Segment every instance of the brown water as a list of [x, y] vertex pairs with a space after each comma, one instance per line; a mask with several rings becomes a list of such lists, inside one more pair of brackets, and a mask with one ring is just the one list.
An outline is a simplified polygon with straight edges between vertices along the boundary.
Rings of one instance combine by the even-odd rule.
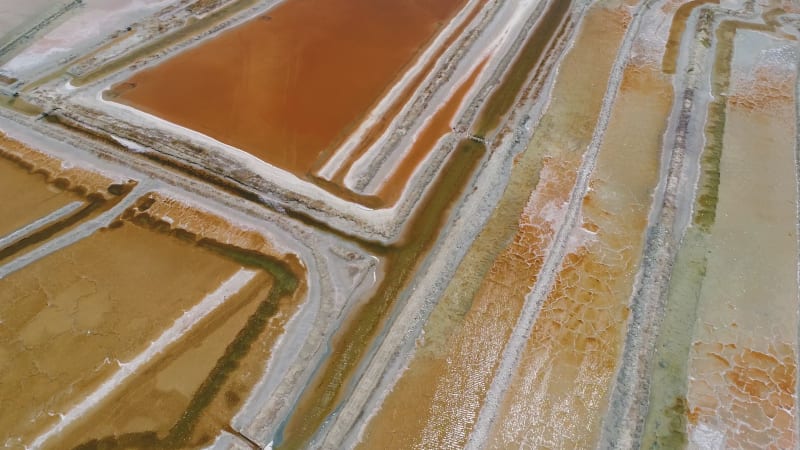
[[[130, 361], [187, 310], [243, 267], [255, 272], [253, 279], [151, 360], [88, 413], [47, 444], [51, 448], [86, 447], [117, 448], [129, 445], [194, 446], [210, 443], [229, 423], [263, 372], [267, 358], [306, 289], [298, 276], [304, 270], [295, 256], [278, 253], [262, 234], [238, 227], [217, 216], [155, 193], [142, 197], [116, 221], [106, 228], [9, 276], [0, 281], [0, 343], [0, 402], [16, 405], [13, 414], [0, 411], [1, 438], [11, 446], [29, 442], [118, 369], [117, 361]], [[26, 387], [23, 395], [11, 391], [22, 382]]]
[[[268, 297], [272, 284], [270, 274], [260, 273], [249, 283], [185, 335], [124, 384], [91, 413], [83, 417], [79, 424], [57, 438], [57, 447], [71, 448], [77, 445], [112, 436], [133, 436], [153, 433], [163, 439], [182, 417], [216, 364], [223, 356], [227, 348], [246, 327], [249, 318], [256, 313], [261, 300]], [[208, 445], [229, 423], [231, 418], [241, 407], [251, 388], [261, 374], [277, 337], [283, 330], [283, 323], [292, 313], [288, 309], [281, 319], [271, 320], [248, 355], [239, 364], [231, 379], [224, 383], [221, 394], [208, 412], [204, 414], [188, 441], [188, 446]], [[158, 408], [152, 407], [156, 398]]]
[[289, 0], [265, 14], [181, 53], [152, 68], [141, 71], [111, 90], [110, 97], [242, 149], [270, 163], [300, 175], [305, 175], [323, 151], [337, 143], [351, 131], [439, 29], [459, 10], [465, 0], [410, 1], [376, 0]]
[[[387, 129], [391, 122], [408, 102], [416, 90], [437, 64], [439, 59], [450, 46], [460, 37], [464, 30], [483, 8], [485, 2], [478, 2], [472, 9], [459, 26], [454, 28], [449, 37], [435, 52], [416, 77], [411, 80], [392, 104], [380, 118], [375, 125], [371, 126], [353, 152], [340, 166], [332, 178], [332, 181], [340, 185], [344, 185], [343, 180], [353, 165], [377, 140]], [[328, 155], [323, 155], [318, 161], [318, 166], [323, 165]]]
[[[225, 349], [243, 327], [258, 305], [257, 296], [271, 287], [269, 277], [257, 277], [244, 288], [198, 324], [177, 342], [169, 347], [143, 370], [123, 384], [97, 408], [83, 417], [78, 425], [57, 438], [57, 445], [69, 449], [91, 439], [138, 432], [154, 432], [162, 436], [166, 435], [184, 412], [192, 397]], [[154, 398], [159, 406], [153, 409]]]
[[[137, 226], [168, 236], [172, 239], [213, 253], [252, 271], [255, 275], [251, 280], [173, 344], [148, 362], [136, 375], [117, 388], [115, 392], [54, 442], [54, 448], [71, 447], [79, 443], [80, 449], [146, 447], [153, 448], [176, 447], [196, 447], [209, 444], [223, 430], [231, 430], [230, 420], [239, 410], [254, 384], [260, 379], [275, 342], [282, 335], [285, 324], [305, 295], [305, 285], [298, 277], [304, 270], [295, 256], [281, 254], [258, 232], [241, 228], [217, 216], [155, 193], [143, 197], [113, 225], [113, 229]], [[159, 409], [152, 408], [152, 399], [158, 397]]]

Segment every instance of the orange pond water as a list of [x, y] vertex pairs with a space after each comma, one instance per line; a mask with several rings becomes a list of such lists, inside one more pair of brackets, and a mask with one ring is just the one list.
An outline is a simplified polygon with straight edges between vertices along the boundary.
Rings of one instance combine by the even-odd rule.
[[384, 181], [379, 190], [379, 197], [392, 204], [396, 202], [402, 194], [403, 188], [424, 159], [428, 156], [439, 140], [451, 130], [451, 125], [468, 92], [472, 87], [488, 61], [484, 59], [452, 93], [441, 108], [434, 113], [414, 141], [406, 155], [397, 165], [389, 177]]
[[181, 53], [152, 68], [137, 73], [128, 80], [113, 87], [109, 97], [244, 150], [270, 163], [300, 175], [306, 174], [325, 150], [331, 148], [351, 131], [444, 24], [461, 8], [466, 0], [290, 0], [242, 25]]

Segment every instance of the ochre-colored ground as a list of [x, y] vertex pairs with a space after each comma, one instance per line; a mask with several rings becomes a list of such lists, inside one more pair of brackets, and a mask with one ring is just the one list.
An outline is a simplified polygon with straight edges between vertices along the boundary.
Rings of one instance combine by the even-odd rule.
[[[150, 193], [137, 201], [112, 227], [141, 227], [208, 250], [240, 265], [255, 275], [250, 281], [154, 359], [101, 403], [97, 408], [52, 442], [53, 448], [70, 447], [80, 443], [80, 448], [175, 447], [194, 447], [210, 444], [222, 430], [230, 429], [230, 422], [262, 375], [277, 339], [283, 334], [286, 321], [290, 318], [305, 295], [305, 281], [299, 278], [305, 270], [294, 255], [280, 255], [262, 233], [244, 228], [215, 215], [159, 193]], [[158, 398], [158, 409], [153, 408], [153, 398]]]
[[33, 149], [0, 132], [0, 237], [12, 232], [63, 207], [74, 201], [85, 201], [88, 193], [97, 193], [106, 197], [109, 195], [107, 188], [114, 182], [107, 177], [92, 171], [64, 164], [63, 161]]
[[71, 161], [66, 161], [37, 150], [0, 132], [0, 149], [4, 158], [16, 161], [29, 171], [42, 173], [55, 184], [61, 185], [74, 190], [80, 194], [92, 193], [107, 194], [107, 188], [115, 181], [111, 175], [104, 174], [99, 171], [80, 164], [76, 164]]
[[[249, 317], [256, 311], [260, 300], [267, 296], [272, 284], [269, 275], [261, 274], [177, 342], [169, 347], [142, 371], [123, 385], [96, 409], [85, 416], [77, 426], [58, 438], [52, 447], [71, 448], [78, 444], [108, 436], [154, 431], [162, 439], [183, 415], [195, 394], [227, 347], [245, 326]], [[221, 397], [225, 400], [208, 411], [210, 415], [195, 433], [195, 437], [191, 442], [195, 445], [208, 444], [229, 423], [230, 419], [242, 405], [256, 377], [262, 372], [280, 325], [272, 324], [273, 331], [257, 343], [259, 349], [254, 352], [254, 363], [245, 371], [240, 371], [239, 379], [227, 384]]]
[[[592, 3], [558, 71], [553, 91], [527, 149], [515, 159], [505, 192], [433, 310], [407, 366], [376, 410], [363, 411], [360, 448], [464, 448], [483, 409], [497, 407], [486, 435], [476, 436], [489, 448], [591, 448], [597, 445], [628, 329], [629, 308], [663, 155], [663, 140], [669, 121], [675, 86], [682, 86], [678, 63], [691, 11], [725, 2], [714, 0], [671, 0], [660, 3], [660, 29], [636, 40], [578, 217], [552, 287], [535, 306], [534, 322], [499, 399], [486, 399], [509, 341], [566, 215], [569, 201], [597, 123], [610, 71], [638, 0], [603, 0]], [[234, 276], [248, 274], [240, 287], [44, 446], [52, 449], [193, 448], [209, 445], [230, 423], [262, 376], [270, 355], [307, 291], [304, 264], [270, 236], [195, 206], [166, 188], [146, 195], [101, 229], [0, 279], [0, 444], [24, 449], [170, 328], [181, 315]], [[704, 133], [693, 219], [680, 242], [651, 369], [649, 410], [642, 436], [643, 448], [795, 448], [799, 441], [797, 404], [798, 280], [796, 83], [794, 41], [774, 29], [781, 11], [800, 12], [791, 0], [764, 0], [764, 24], [717, 17], [718, 30], [695, 43], [713, 51], [709, 108], [690, 117], [690, 133]], [[454, 73], [458, 81], [403, 154], [371, 196], [347, 191], [342, 179], [397, 114], [464, 25], [424, 65], [337, 168], [316, 172], [467, 0], [291, 0], [242, 25], [188, 49], [112, 87], [107, 97], [216, 138], [369, 208], [393, 205], [438, 140], [449, 133], [460, 106], [486, 64]], [[359, 243], [381, 261], [383, 273], [367, 297], [355, 300], [329, 343], [329, 350], [300, 393], [275, 437], [278, 447], [303, 448], [336, 416], [397, 305], [417, 275], [479, 163], [508, 132], [509, 110], [539, 95], [547, 66], [540, 63], [569, 30], [576, 3], [554, 0], [540, 22], [490, 96], [472, 129], [491, 143], [465, 140], [455, 149], [406, 225], [406, 234], [393, 246]], [[0, 238], [75, 201], [98, 208], [22, 247], [45, 246], [124, 199], [135, 182], [81, 167], [88, 158], [63, 161], [0, 134]], [[758, 55], [785, 58], [780, 64], [736, 72], [742, 31], [774, 42]], [[20, 254], [8, 244], [0, 249], [0, 267]], [[120, 68], [131, 54], [114, 61], [91, 77]], [[709, 92], [685, 92], [695, 101]], [[199, 29], [187, 24], [184, 38]]]
[[706, 271], [699, 297], [698, 319], [689, 362], [688, 400], [690, 442], [719, 444], [727, 448], [791, 448], [797, 445], [796, 404], [797, 280], [796, 190], [794, 106], [790, 97], [793, 86], [759, 76], [755, 83], [735, 89], [728, 105], [720, 171], [719, 197], [715, 222], [710, 230]]
[[48, 184], [45, 174], [32, 174], [15, 163], [0, 157], [0, 237], [8, 234], [75, 201], [81, 201], [80, 197], [72, 193]]
[[605, 89], [605, 84], [629, 16], [623, 10], [597, 6], [589, 15], [576, 43], [562, 66], [551, 104], [528, 150], [532, 154], [543, 151], [546, 155], [539, 184], [526, 202], [521, 215], [514, 219], [516, 226], [509, 243], [492, 241], [491, 246], [506, 245], [504, 249], [493, 262], [469, 255], [466, 260], [491, 265], [476, 292], [465, 298], [460, 276], [475, 277], [474, 267], [461, 266], [443, 299], [432, 314], [415, 357], [364, 432], [361, 448], [447, 448], [463, 446], [480, 409], [511, 329], [515, 324], [525, 296], [533, 286], [546, 251], [563, 214], [562, 206], [568, 199], [583, 152], [589, 142]]
[[53, 415], [67, 412], [70, 406], [91, 392], [118, 367], [117, 361], [129, 361], [142, 351], [183, 313], [233, 274], [237, 266], [219, 256], [173, 238], [134, 226], [101, 231], [0, 280], [0, 395], [0, 403], [6, 406], [0, 410], [0, 441], [21, 435], [28, 442], [53, 421]]
[[154, 192], [148, 194], [138, 201], [138, 209], [144, 209], [148, 215], [169, 223], [169, 227], [187, 231], [204, 238], [212, 239], [218, 242], [257, 252], [278, 259], [284, 259], [300, 273], [304, 270], [294, 258], [290, 258], [278, 251], [275, 247], [262, 233], [231, 222], [216, 214], [203, 210], [196, 206], [184, 203], [161, 193]]
[[628, 66], [590, 183], [591, 190], [583, 202], [583, 226], [573, 231], [573, 250], [567, 254], [552, 291], [543, 304], [495, 425], [491, 447], [496, 448], [590, 448], [596, 444], [601, 423], [606, 411], [607, 398], [622, 348], [634, 276], [639, 265], [652, 192], [657, 182], [663, 135], [671, 105], [672, 89], [667, 79], [652, 67]]

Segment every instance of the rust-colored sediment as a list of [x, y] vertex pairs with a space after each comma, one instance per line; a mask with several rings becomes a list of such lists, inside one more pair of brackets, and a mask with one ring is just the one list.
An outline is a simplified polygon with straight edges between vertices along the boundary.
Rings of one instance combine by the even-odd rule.
[[762, 351], [740, 346], [734, 343], [714, 343], [696, 342], [692, 348], [695, 379], [691, 381], [691, 398], [688, 416], [690, 429], [697, 430], [699, 426], [716, 428], [713, 436], [727, 448], [759, 448], [782, 449], [793, 448], [797, 440], [795, 424], [795, 388], [797, 364], [794, 347], [791, 343], [778, 341], [770, 344]]
[[455, 89], [441, 108], [437, 110], [422, 129], [409, 150], [398, 164], [391, 175], [381, 186], [378, 195], [386, 205], [392, 205], [396, 203], [406, 186], [409, 179], [422, 162], [430, 153], [441, 138], [451, 131], [451, 125], [465, 97], [476, 81], [487, 61], [485, 58], [481, 63], [477, 65], [465, 80]]
[[144, 70], [112, 88], [108, 97], [205, 134], [246, 151], [270, 163], [303, 176], [311, 170], [320, 153], [345, 137], [433, 36], [463, 6], [464, 0], [449, 0], [401, 2], [385, 0], [293, 0], [282, 3], [269, 12], [175, 56], [152, 68]]
[[526, 447], [541, 448], [589, 448], [596, 445], [601, 422], [607, 408], [607, 396], [621, 351], [634, 275], [639, 264], [651, 195], [657, 181], [662, 137], [671, 105], [672, 87], [654, 68], [628, 66], [591, 182], [591, 192], [583, 199], [583, 226], [573, 231], [572, 239], [576, 248], [566, 255], [552, 291], [544, 302], [491, 436], [492, 448]]
[[[504, 197], [517, 195], [516, 190], [525, 188], [530, 196], [521, 206], [521, 215], [513, 216], [511, 226], [516, 228], [504, 250], [493, 260], [468, 254], [465, 260], [490, 265], [475, 292], [464, 298], [470, 279], [474, 278], [476, 269], [462, 264], [439, 305], [433, 312], [416, 355], [364, 432], [361, 448], [426, 448], [459, 447], [465, 444], [526, 295], [534, 284], [548, 247], [562, 216], [582, 158], [582, 151], [588, 146], [606, 85], [598, 80], [606, 80], [629, 18], [626, 11], [598, 6], [589, 12], [575, 45], [563, 63], [550, 106], [525, 154], [519, 157], [525, 160], [539, 151], [547, 153], [536, 190], [531, 194], [530, 179], [518, 187], [512, 174], [512, 182]], [[495, 213], [486, 228], [499, 230], [500, 236], [480, 236], [473, 249], [482, 249], [482, 239], [490, 239], [495, 247], [506, 226], [492, 223], [503, 215], [502, 211]], [[501, 200], [499, 208], [514, 207]]]

